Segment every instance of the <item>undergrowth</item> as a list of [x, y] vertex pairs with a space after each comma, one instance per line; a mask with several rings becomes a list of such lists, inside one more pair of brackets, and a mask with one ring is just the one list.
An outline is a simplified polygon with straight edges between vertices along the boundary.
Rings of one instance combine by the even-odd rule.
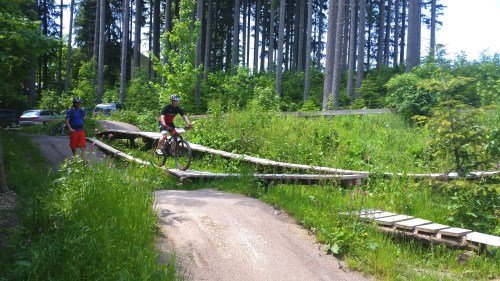
[[18, 204], [17, 211], [20, 218], [20, 226], [16, 237], [10, 242], [11, 248], [9, 256], [2, 257], [2, 262], [11, 266], [1, 267], [0, 279], [13, 280], [169, 280], [180, 279], [175, 270], [175, 259], [170, 259], [166, 265], [160, 263], [160, 255], [155, 246], [155, 237], [158, 231], [156, 224], [156, 216], [152, 208], [153, 200], [152, 189], [167, 184], [168, 180], [155, 170], [145, 167], [109, 162], [105, 162], [90, 166], [79, 160], [64, 162], [59, 171], [47, 172], [47, 164], [40, 155], [38, 149], [31, 144], [27, 138], [13, 134], [2, 133], [4, 147], [6, 172], [9, 185], [18, 195]]

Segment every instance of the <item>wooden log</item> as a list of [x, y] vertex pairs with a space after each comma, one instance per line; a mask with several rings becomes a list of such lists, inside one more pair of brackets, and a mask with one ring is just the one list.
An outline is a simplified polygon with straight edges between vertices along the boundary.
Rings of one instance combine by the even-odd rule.
[[86, 139], [94, 144], [103, 150], [114, 155], [121, 157], [129, 161], [138, 163], [144, 165], [150, 165], [150, 163], [137, 158], [133, 157], [114, 148], [96, 139], [87, 137]]
[[[316, 172], [336, 174], [356, 174], [369, 175], [372, 173], [365, 171], [360, 171], [308, 165], [282, 162], [256, 157], [228, 152], [210, 148], [190, 142], [192, 150], [221, 156], [232, 159], [240, 160], [260, 165], [294, 169], [314, 171]], [[430, 173], [426, 174], [412, 173], [382, 173], [383, 176], [390, 177], [401, 177], [424, 178], [429, 178], [439, 180], [459, 179], [458, 174], [454, 173]], [[139, 137], [139, 136], [148, 138], [157, 139], [161, 137], [161, 133], [149, 132], [141, 132], [122, 130], [108, 130], [99, 133], [96, 135], [105, 135], [110, 133], [114, 133], [118, 134], [116, 138], [126, 138], [125, 135], [127, 134]], [[500, 171], [489, 171], [485, 172], [472, 172], [466, 177], [471, 178], [479, 178], [495, 176], [500, 174]]]

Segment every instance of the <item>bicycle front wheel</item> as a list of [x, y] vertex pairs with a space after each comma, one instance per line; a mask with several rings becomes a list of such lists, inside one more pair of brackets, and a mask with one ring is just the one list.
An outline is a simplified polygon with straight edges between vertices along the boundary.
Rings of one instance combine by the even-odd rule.
[[188, 142], [184, 140], [181, 140], [176, 142], [175, 149], [173, 153], [174, 155], [175, 163], [177, 168], [184, 171], [188, 169], [191, 163], [192, 159], [192, 151], [190, 146]]
[[155, 139], [153, 142], [152, 147], [150, 151], [151, 158], [151, 162], [156, 166], [158, 166], [160, 167], [164, 165], [166, 161], [167, 156], [165, 150], [163, 149], [161, 149], [162, 153], [160, 155], [157, 150], [159, 139]]

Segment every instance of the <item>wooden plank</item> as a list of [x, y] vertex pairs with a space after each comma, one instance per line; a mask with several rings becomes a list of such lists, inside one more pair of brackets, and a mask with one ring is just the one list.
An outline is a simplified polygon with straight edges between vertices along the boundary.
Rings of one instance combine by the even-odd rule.
[[135, 162], [144, 165], [150, 165], [150, 163], [137, 158], [133, 157], [114, 148], [102, 142], [92, 138], [87, 137], [86, 139], [91, 142], [97, 146], [101, 149], [106, 151], [114, 155], [116, 155], [132, 162]]
[[397, 222], [407, 220], [414, 218], [415, 217], [404, 215], [397, 215], [395, 216], [383, 217], [374, 219], [374, 220], [377, 224], [387, 226], [391, 226], [395, 224]]
[[430, 221], [418, 218], [415, 218], [413, 219], [398, 222], [394, 225], [398, 229], [411, 230], [413, 231], [417, 225], [418, 226], [433, 223]]
[[491, 246], [500, 247], [500, 237], [492, 235], [485, 234], [477, 232], [471, 232], [466, 235], [466, 239], [468, 242], [472, 242]]
[[398, 214], [387, 212], [383, 212], [379, 213], [373, 213], [365, 214], [358, 216], [363, 220], [371, 220], [373, 219], [397, 215]]
[[455, 237], [460, 237], [465, 236], [473, 231], [471, 230], [459, 228], [452, 227], [450, 228], [442, 229], [438, 231], [438, 234], [450, 236]]
[[425, 234], [430, 235], [435, 234], [440, 230], [448, 228], [450, 228], [450, 226], [435, 223], [429, 224], [417, 226], [415, 228], [418, 234]]

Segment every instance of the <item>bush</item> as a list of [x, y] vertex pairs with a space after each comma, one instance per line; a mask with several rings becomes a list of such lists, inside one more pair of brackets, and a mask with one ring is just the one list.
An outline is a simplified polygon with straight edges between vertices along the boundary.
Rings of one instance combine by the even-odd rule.
[[396, 75], [387, 82], [386, 86], [388, 93], [386, 100], [388, 106], [394, 109], [396, 113], [401, 114], [405, 120], [411, 120], [412, 117], [416, 115], [421, 115], [428, 116], [432, 108], [435, 104], [435, 97], [420, 87], [419, 86], [421, 80], [415, 73], [406, 73], [404, 74]]
[[159, 102], [159, 96], [150, 82], [148, 76], [146, 72], [142, 70], [138, 70], [138, 71], [134, 73], [134, 77], [130, 82], [127, 92], [126, 101], [126, 105], [128, 109], [134, 110], [138, 112], [146, 112], [152, 110], [158, 110], [161, 106]]

